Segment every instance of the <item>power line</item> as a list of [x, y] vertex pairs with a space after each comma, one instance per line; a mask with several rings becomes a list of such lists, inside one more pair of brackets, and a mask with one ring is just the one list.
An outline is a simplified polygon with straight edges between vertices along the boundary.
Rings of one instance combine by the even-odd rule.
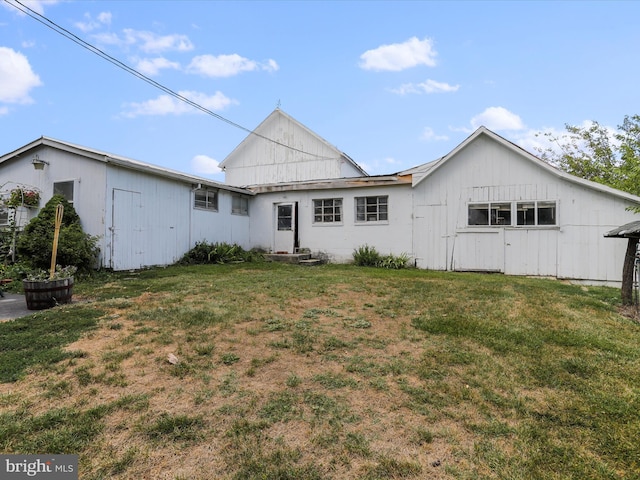
[[3, 0], [8, 4], [52, 30], [77, 44], [78, 45], [95, 54], [119, 68], [173, 97], [209, 115], [234, 127], [285, 148], [304, 154], [320, 158], [329, 158], [302, 150], [282, 143], [243, 126], [218, 114], [171, 89], [163, 85], [93, 45], [41, 14], [24, 5], [20, 0]]

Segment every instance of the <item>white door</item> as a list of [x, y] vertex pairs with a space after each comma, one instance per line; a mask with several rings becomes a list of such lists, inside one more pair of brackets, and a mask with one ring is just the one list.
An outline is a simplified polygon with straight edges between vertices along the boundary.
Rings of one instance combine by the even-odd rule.
[[296, 229], [297, 219], [296, 203], [278, 203], [274, 205], [274, 226], [273, 253], [293, 253], [295, 248]]
[[118, 270], [137, 269], [143, 267], [142, 222], [142, 214], [141, 193], [117, 189], [113, 189], [112, 200], [111, 255], [111, 268]]
[[472, 232], [459, 232], [456, 237], [453, 247], [453, 255], [454, 261], [452, 269], [458, 271], [471, 271], [504, 272], [504, 229], [493, 229], [491, 230], [479, 230]]

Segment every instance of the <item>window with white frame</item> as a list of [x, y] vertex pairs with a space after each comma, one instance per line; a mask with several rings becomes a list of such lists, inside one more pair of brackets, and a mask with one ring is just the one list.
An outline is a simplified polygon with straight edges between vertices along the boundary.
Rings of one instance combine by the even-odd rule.
[[517, 226], [556, 225], [557, 223], [556, 212], [556, 201], [534, 201], [530, 202], [517, 202]]
[[314, 223], [342, 223], [342, 199], [338, 198], [332, 198], [330, 199], [317, 199], [313, 200], [314, 208]]
[[369, 222], [388, 221], [388, 196], [370, 196], [368, 197], [355, 197], [356, 211], [356, 222]]
[[72, 179], [71, 181], [55, 182], [53, 185], [53, 195], [61, 195], [70, 203], [74, 203], [74, 182]]
[[210, 210], [211, 211], [218, 211], [218, 190], [202, 188], [195, 190], [194, 195], [194, 208]]
[[240, 195], [232, 195], [232, 214], [243, 215], [247, 216], [249, 214], [248, 209], [248, 197]]
[[516, 226], [522, 227], [531, 226], [552, 226], [557, 225], [556, 210], [556, 201], [528, 201], [524, 202], [494, 202], [474, 203], [468, 204], [468, 226], [514, 226], [514, 221]]
[[470, 204], [468, 210], [468, 225], [475, 226], [480, 226], [499, 225], [508, 226], [512, 224], [511, 215], [511, 203], [505, 202], [499, 203], [488, 203]]

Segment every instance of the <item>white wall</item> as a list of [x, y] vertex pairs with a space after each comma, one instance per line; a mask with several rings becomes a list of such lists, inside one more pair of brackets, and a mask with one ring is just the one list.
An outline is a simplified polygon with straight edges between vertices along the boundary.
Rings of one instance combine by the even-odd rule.
[[[108, 216], [105, 230], [107, 237], [105, 256], [105, 264], [117, 269], [172, 264], [197, 243], [204, 241], [211, 243], [220, 242], [237, 243], [248, 249], [249, 227], [249, 216], [231, 215], [231, 192], [224, 190], [218, 190], [218, 211], [213, 211], [194, 208], [193, 191], [190, 184], [169, 179], [120, 167], [109, 166], [107, 189], [110, 193], [107, 197], [107, 210], [121, 216], [119, 221], [114, 221], [113, 214]], [[129, 208], [130, 218], [125, 217], [126, 213], [119, 205], [113, 205], [114, 189], [126, 201], [134, 199], [134, 208]], [[132, 230], [119, 233], [118, 223], [130, 226]], [[124, 267], [127, 262], [121, 263], [123, 256], [131, 259], [131, 265]], [[116, 236], [111, 235], [115, 226]]]
[[[0, 186], [6, 182], [16, 182], [20, 184], [35, 187], [41, 192], [40, 208], [44, 206], [53, 195], [53, 184], [57, 182], [74, 181], [74, 207], [80, 218], [83, 229], [88, 234], [99, 237], [98, 245], [103, 251], [104, 247], [105, 201], [105, 165], [95, 161], [88, 161], [83, 157], [45, 146], [41, 146], [23, 157], [6, 161], [2, 165], [0, 180]], [[41, 160], [48, 162], [42, 170], [35, 170], [31, 162], [36, 153]], [[37, 215], [39, 209], [28, 209], [28, 216], [27, 221]], [[13, 188], [14, 184], [10, 183], [5, 188]]]
[[[415, 248], [418, 266], [431, 269], [462, 270], [486, 269], [521, 275], [551, 275], [563, 278], [591, 280], [607, 282], [620, 281], [626, 241], [602, 237], [607, 231], [638, 218], [624, 209], [630, 204], [618, 197], [573, 183], [554, 175], [487, 136], [480, 136], [415, 187]], [[524, 201], [528, 200], [556, 200], [558, 225], [546, 227], [483, 227], [467, 226], [469, 202]]]
[[[309, 249], [315, 253], [323, 253], [333, 262], [347, 262], [353, 260], [353, 250], [366, 244], [375, 247], [379, 253], [399, 255], [404, 253], [413, 257], [412, 242], [412, 190], [409, 184], [390, 187], [373, 187], [327, 190], [296, 191], [269, 193], [260, 193], [253, 201], [251, 216], [251, 246], [271, 249], [273, 244], [274, 222], [274, 204], [286, 202], [298, 202], [299, 214], [299, 231], [300, 247]], [[355, 197], [388, 195], [389, 221], [380, 223], [355, 221]], [[341, 198], [343, 202], [343, 221], [338, 224], [314, 224], [313, 199]]]

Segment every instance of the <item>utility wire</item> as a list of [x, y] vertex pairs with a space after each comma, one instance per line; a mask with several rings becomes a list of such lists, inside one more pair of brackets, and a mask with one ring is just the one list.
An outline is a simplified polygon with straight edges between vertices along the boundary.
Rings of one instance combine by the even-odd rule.
[[326, 159], [331, 157], [325, 157], [290, 146], [268, 137], [232, 121], [193, 101], [186, 97], [154, 80], [86, 41], [71, 32], [43, 15], [33, 10], [24, 4], [19, 0], [4, 0], [6, 3], [61, 35], [132, 75], [159, 89], [169, 95], [185, 103], [234, 127], [285, 148], [304, 154]]

